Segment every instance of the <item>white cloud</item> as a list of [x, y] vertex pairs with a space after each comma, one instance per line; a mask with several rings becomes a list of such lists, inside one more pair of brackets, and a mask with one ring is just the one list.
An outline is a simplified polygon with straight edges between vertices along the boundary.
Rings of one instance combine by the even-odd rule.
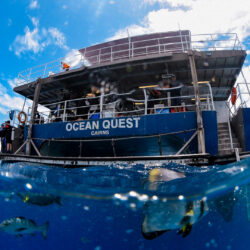
[[0, 82], [0, 95], [2, 95], [6, 93], [7, 91], [6, 87], [2, 84]]
[[63, 33], [58, 30], [57, 28], [51, 27], [48, 29], [48, 33], [50, 34], [52, 40], [52, 44], [53, 43], [61, 48], [67, 49], [69, 48], [65, 45], [66, 43], [66, 39]]
[[[237, 87], [237, 91], [240, 96], [241, 97], [237, 98], [236, 107], [240, 106], [239, 105], [244, 103], [247, 107], [250, 107], [250, 98], [249, 94], [250, 88], [250, 65], [246, 66], [245, 65], [242, 69], [243, 75], [240, 73], [236, 81], [238, 85], [236, 85]], [[232, 106], [231, 103], [230, 105]], [[243, 76], [244, 74], [244, 78]]]
[[[242, 69], [242, 70], [244, 77], [243, 77], [241, 73], [239, 75], [237, 79], [237, 83], [245, 83], [245, 80], [246, 78], [247, 83], [249, 83], [249, 86], [250, 84], [250, 65], [246, 66], [245, 65]], [[249, 89], [250, 89], [250, 85], [249, 87]], [[243, 78], [245, 77], [245, 79]]]
[[8, 111], [8, 110], [0, 106], [0, 113], [6, 115]]
[[77, 68], [83, 65], [88, 66], [86, 67], [90, 66], [90, 64], [87, 59], [85, 59], [83, 55], [78, 51], [80, 50], [72, 49], [65, 57], [63, 61], [70, 65], [71, 68]]
[[[6, 83], [1, 84], [0, 82], [0, 113], [6, 115], [8, 111], [9, 111], [13, 109], [17, 110], [21, 110], [23, 106], [24, 100], [24, 98], [19, 96], [15, 96], [17, 95], [11, 90], [11, 94], [9, 94], [10, 89], [8, 88]], [[1, 77], [3, 81], [3, 82], [7, 82], [11, 88], [14, 88], [17, 84], [21, 82], [21, 80], [17, 78], [11, 79], [7, 79], [2, 75]], [[31, 107], [32, 103], [32, 101], [28, 100], [26, 102], [25, 112], [27, 112], [28, 106]]]
[[113, 5], [114, 3], [115, 5], [115, 1], [111, 0], [110, 2], [109, 0], [109, 4]]
[[162, 5], [168, 4], [169, 6], [173, 7], [177, 7], [184, 6], [189, 7], [193, 5], [197, 0], [188, 0], [190, 1], [186, 0], [143, 0], [143, 3], [146, 4], [152, 5], [156, 3], [158, 3]]
[[105, 1], [101, 1], [99, 2], [98, 3], [98, 4], [96, 8], [95, 15], [96, 18], [100, 16], [103, 12], [105, 5], [106, 4]]
[[34, 26], [37, 27], [39, 24], [39, 19], [34, 17], [31, 17], [31, 20]]
[[159, 10], [150, 11], [139, 24], [134, 24], [117, 31], [114, 36], [109, 39], [121, 38], [127, 36], [127, 28], [129, 31], [130, 35], [135, 35], [154, 32], [162, 32], [164, 31], [179, 30], [179, 24], [181, 29], [186, 29], [191, 30], [192, 34], [196, 34], [230, 32], [234, 32], [238, 33], [240, 39], [244, 39], [250, 35], [250, 17], [249, 13], [250, 7], [250, 1], [246, 0], [203, 0], [197, 1], [165, 0], [144, 0], [144, 2], [164, 2], [178, 6], [185, 2], [189, 7], [188, 9], [178, 8], [174, 9], [165, 7]]
[[67, 5], [63, 5], [62, 7], [64, 10], [67, 9]]
[[25, 52], [26, 51], [31, 51], [36, 54], [37, 53], [41, 50], [42, 50], [42, 48], [39, 42], [40, 38], [41, 39], [38, 33], [39, 32], [38, 28], [33, 28], [35, 29], [31, 31], [29, 28], [30, 27], [26, 27], [24, 31], [25, 33], [23, 36], [19, 35], [16, 38], [13, 44], [13, 46], [11, 46], [11, 51], [13, 47], [14, 51], [15, 49], [15, 54], [18, 56], [20, 56], [20, 54]]
[[20, 84], [24, 82], [19, 78], [15, 77], [17, 78], [12, 79], [8, 79], [7, 81], [10, 87], [13, 88], [19, 85]]
[[[12, 91], [9, 87], [13, 88], [18, 84], [22, 82], [21, 79], [15, 78], [11, 79], [7, 79], [4, 75], [5, 74], [0, 74], [1, 81], [0, 86], [0, 113], [6, 116], [10, 110], [14, 109], [17, 110], [21, 110], [23, 106], [24, 102], [24, 98], [20, 96], [16, 96], [18, 95]], [[26, 112], [28, 111], [28, 107], [31, 107], [32, 103], [32, 101], [30, 100], [26, 100], [26, 104], [24, 110]]]
[[54, 45], [64, 49], [68, 49], [67, 45], [66, 44], [66, 39], [63, 33], [56, 28], [54, 27], [49, 27], [48, 29], [44, 28], [40, 29], [39, 26], [39, 19], [32, 17], [31, 20], [34, 26], [33, 30], [26, 26], [24, 30], [24, 35], [17, 35], [14, 41], [10, 47], [10, 50], [14, 50], [15, 54], [19, 56], [23, 53], [31, 51], [35, 54], [44, 50], [44, 48], [50, 45]]
[[31, 9], [35, 9], [40, 7], [38, 1], [36, 0], [32, 0], [30, 3], [29, 8]]
[[12, 97], [6, 93], [7, 94], [0, 95], [0, 105], [1, 105], [0, 107], [4, 109], [4, 110], [17, 109], [19, 110], [22, 109], [23, 104], [24, 100], [20, 97]]

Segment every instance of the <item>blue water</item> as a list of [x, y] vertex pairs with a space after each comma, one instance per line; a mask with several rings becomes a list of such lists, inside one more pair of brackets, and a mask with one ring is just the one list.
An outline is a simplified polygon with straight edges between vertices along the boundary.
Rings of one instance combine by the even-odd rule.
[[[2, 163], [0, 169], [0, 249], [61, 249], [91, 249], [95, 250], [114, 249], [224, 249], [247, 249], [250, 244], [250, 158], [240, 162], [223, 166], [192, 167], [184, 165], [171, 164], [143, 165], [128, 165], [92, 166], [88, 168], [71, 169], [22, 163]], [[34, 221], [37, 228], [47, 222], [49, 223], [46, 240], [40, 232], [35, 230], [27, 234], [23, 233], [22, 228], [14, 234], [7, 232], [6, 228], [1, 226], [5, 220], [18, 217], [19, 216]], [[166, 169], [181, 173], [183, 178], [174, 178], [170, 179], [166, 177]], [[162, 173], [160, 179], [151, 179], [154, 167]], [[183, 233], [178, 234], [181, 228]]]

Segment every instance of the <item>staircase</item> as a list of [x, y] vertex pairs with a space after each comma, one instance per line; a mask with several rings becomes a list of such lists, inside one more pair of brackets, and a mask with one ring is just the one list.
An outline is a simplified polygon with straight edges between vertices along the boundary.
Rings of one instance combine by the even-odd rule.
[[242, 153], [242, 149], [240, 146], [240, 144], [237, 137], [235, 135], [233, 131], [231, 129], [232, 134], [233, 148], [233, 150], [231, 149], [230, 136], [228, 125], [228, 123], [219, 123], [218, 126], [218, 154], [220, 155], [231, 154], [233, 153], [235, 148], [238, 148], [240, 153], [241, 151]]

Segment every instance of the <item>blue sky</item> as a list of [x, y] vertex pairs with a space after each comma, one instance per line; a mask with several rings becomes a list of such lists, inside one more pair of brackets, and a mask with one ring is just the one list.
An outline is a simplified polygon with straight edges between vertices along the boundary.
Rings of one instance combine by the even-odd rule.
[[[45, 63], [64, 56], [73, 50], [78, 49], [107, 40], [127, 36], [127, 29], [131, 35], [174, 30], [178, 30], [179, 26], [183, 29], [189, 29], [193, 34], [221, 32], [236, 32], [249, 54], [250, 48], [250, 0], [244, 0], [90, 0], [8, 0], [1, 3], [0, 15], [1, 23], [0, 56], [1, 60], [0, 77], [0, 121], [4, 121], [7, 116], [7, 111], [13, 108], [21, 108], [23, 99], [12, 92], [12, 88], [17, 81], [18, 72]], [[250, 83], [250, 76], [249, 59], [244, 68]]]

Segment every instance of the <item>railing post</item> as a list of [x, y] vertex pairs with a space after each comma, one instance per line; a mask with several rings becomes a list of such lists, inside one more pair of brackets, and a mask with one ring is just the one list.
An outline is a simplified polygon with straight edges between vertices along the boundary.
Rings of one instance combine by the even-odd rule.
[[198, 80], [195, 63], [194, 55], [194, 51], [189, 51], [188, 54], [191, 71], [192, 79], [194, 87], [195, 101], [196, 110], [197, 122], [198, 140], [198, 149], [199, 153], [206, 153], [205, 144], [205, 139], [203, 123], [201, 107], [200, 96], [198, 86]]
[[216, 47], [214, 43], [213, 42], [213, 38], [212, 34], [210, 34], [211, 38], [211, 42], [213, 45], [214, 51], [216, 51]]
[[113, 139], [112, 137], [111, 143], [114, 157], [116, 157], [115, 143], [114, 137]]
[[239, 105], [243, 107], [243, 101], [240, 88], [239, 83], [238, 83], [236, 87], [238, 87], [238, 94], [239, 92], [238, 96], [240, 97], [241, 105]]
[[100, 118], [103, 118], [103, 93], [101, 93], [100, 100]]
[[144, 105], [145, 111], [144, 109], [144, 114], [147, 115], [147, 106], [148, 108], [147, 100], [147, 96], [146, 89], [143, 89], [144, 95]]
[[65, 101], [64, 104], [64, 109], [63, 118], [63, 122], [65, 122], [66, 113], [67, 105], [67, 101]]
[[212, 106], [212, 110], [215, 110], [214, 102], [213, 98], [212, 89], [210, 83], [207, 83], [209, 89], [211, 101]]
[[82, 153], [82, 141], [80, 141], [80, 143], [79, 147], [80, 145], [79, 149], [80, 153], [79, 151], [79, 157], [81, 157]]
[[179, 30], [180, 36], [182, 48], [182, 52], [184, 52], [184, 49], [182, 37], [182, 33], [180, 29]]
[[235, 37], [233, 49], [234, 51], [235, 47], [237, 39], [237, 35], [235, 33]]
[[129, 49], [129, 58], [131, 58], [131, 39], [128, 31], [128, 35]]
[[161, 140], [161, 135], [159, 135], [158, 139], [159, 151], [160, 155], [162, 155], [162, 151]]
[[30, 68], [30, 71], [28, 77], [28, 83], [29, 83], [31, 78], [32, 68]]
[[250, 96], [250, 92], [249, 87], [244, 74], [242, 69], [241, 72], [241, 73], [244, 80], [245, 84], [247, 88], [248, 93]]
[[44, 70], [43, 77], [44, 79], [46, 72], [47, 68], [47, 64], [45, 64]]
[[233, 150], [233, 146], [232, 133], [231, 129], [230, 120], [229, 119], [231, 118], [228, 118], [228, 124], [229, 132], [230, 140], [230, 144], [231, 150]]

